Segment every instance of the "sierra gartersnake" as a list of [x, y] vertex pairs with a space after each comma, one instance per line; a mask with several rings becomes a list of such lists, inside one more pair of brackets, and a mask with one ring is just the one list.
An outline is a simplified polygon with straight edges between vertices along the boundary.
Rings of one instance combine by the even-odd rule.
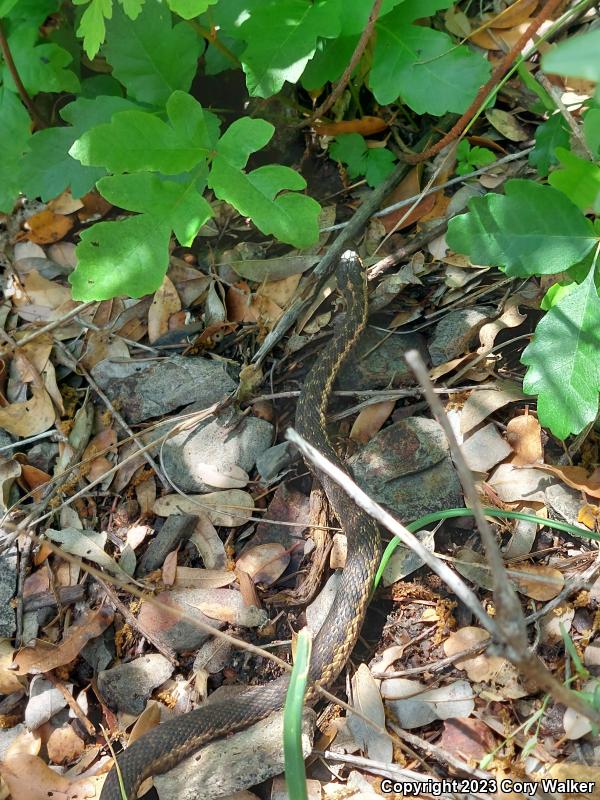
[[[347, 560], [333, 605], [313, 643], [308, 701], [315, 700], [314, 684], [328, 686], [343, 668], [356, 641], [362, 624], [380, 554], [380, 535], [375, 521], [350, 500], [343, 490], [329, 478], [313, 469], [315, 475], [325, 490], [327, 497], [347, 536]], [[128, 800], [133, 800], [141, 783], [151, 775], [167, 771], [207, 742], [243, 728], [262, 719], [283, 706], [288, 680], [285, 675], [268, 684], [250, 688], [233, 701], [214, 702], [160, 725], [134, 743], [117, 758]], [[334, 381], [344, 360], [356, 344], [366, 326], [367, 310], [366, 277], [358, 256], [350, 250], [342, 255], [337, 272], [338, 286], [346, 301], [346, 314], [331, 342], [320, 355], [306, 378], [297, 406], [296, 428], [303, 437], [335, 464], [346, 471], [327, 435], [326, 413]], [[100, 800], [121, 800], [117, 771], [113, 766], [104, 785]]]

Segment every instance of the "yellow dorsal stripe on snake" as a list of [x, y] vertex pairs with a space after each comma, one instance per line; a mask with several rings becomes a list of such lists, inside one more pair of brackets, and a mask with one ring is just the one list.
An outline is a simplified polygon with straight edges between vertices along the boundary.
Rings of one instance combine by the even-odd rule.
[[[380, 537], [376, 523], [351, 501], [339, 487], [325, 475], [312, 469], [324, 489], [329, 501], [345, 532], [348, 540], [347, 559], [335, 600], [313, 643], [310, 673], [310, 681], [326, 687], [337, 677], [347, 660], [361, 628], [380, 554]], [[251, 725], [283, 706], [289, 678], [285, 675], [268, 684], [250, 688], [234, 700], [211, 703], [160, 725], [138, 740], [117, 757], [128, 800], [135, 800], [140, 785], [149, 776], [167, 771], [207, 742]], [[307, 376], [298, 402], [295, 426], [301, 435], [337, 465], [346, 471], [327, 435], [326, 414], [333, 383], [343, 362], [360, 337], [366, 325], [367, 307], [366, 275], [358, 256], [351, 250], [342, 255], [337, 273], [338, 285], [346, 303], [346, 313], [331, 342], [320, 355]], [[117, 773], [113, 766], [104, 785], [100, 800], [121, 800]], [[315, 701], [314, 687], [307, 693], [307, 702]]]

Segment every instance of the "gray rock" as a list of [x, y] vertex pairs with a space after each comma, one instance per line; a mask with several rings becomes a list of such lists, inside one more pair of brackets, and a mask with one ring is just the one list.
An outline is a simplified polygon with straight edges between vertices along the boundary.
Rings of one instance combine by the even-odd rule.
[[9, 638], [15, 633], [16, 627], [15, 611], [9, 603], [15, 594], [17, 583], [17, 551], [14, 547], [0, 555], [0, 638]]
[[266, 482], [273, 480], [282, 472], [290, 466], [296, 457], [293, 447], [290, 442], [285, 441], [269, 448], [259, 455], [256, 459], [256, 468], [262, 480]]
[[561, 483], [550, 484], [546, 489], [545, 496], [547, 501], [555, 512], [565, 520], [571, 524], [581, 527], [584, 531], [588, 529], [578, 521], [578, 516], [583, 504], [582, 494], [574, 489]]
[[449, 312], [435, 327], [429, 349], [432, 364], [436, 366], [466, 353], [476, 338], [481, 327], [498, 313], [495, 308], [486, 306], [475, 308], [461, 309]]
[[163, 447], [163, 461], [166, 472], [174, 483], [185, 492], [212, 492], [216, 488], [205, 483], [202, 478], [202, 464], [208, 464], [218, 471], [221, 466], [226, 472], [232, 464], [248, 472], [253, 468], [257, 458], [270, 447], [273, 436], [273, 427], [269, 422], [255, 417], [242, 415], [234, 409], [228, 409], [217, 418], [212, 418], [200, 423], [198, 427], [190, 431], [183, 431], [169, 439]]
[[150, 654], [124, 664], [119, 665], [99, 673], [97, 681], [98, 688], [102, 696], [110, 708], [137, 715], [143, 711], [153, 690], [164, 683], [171, 675], [173, 671], [173, 665], [163, 656], [159, 654]]
[[388, 507], [403, 521], [410, 521], [432, 512], [446, 508], [464, 505], [460, 483], [451, 461], [447, 441], [441, 427], [433, 419], [413, 417], [394, 424], [382, 430], [348, 462], [351, 467], [357, 482], [374, 500]]
[[429, 360], [423, 338], [418, 334], [392, 334], [368, 327], [342, 368], [338, 380], [339, 388], [346, 390], [359, 388], [370, 389], [415, 385], [416, 381], [404, 358], [404, 354], [409, 350], [418, 349], [425, 361]]
[[174, 550], [183, 541], [188, 539], [193, 533], [199, 517], [189, 514], [173, 514], [166, 519], [163, 526], [150, 543], [139, 564], [137, 572], [137, 576], [143, 576], [154, 570], [161, 568], [167, 555]]
[[51, 473], [53, 468], [53, 463], [58, 455], [58, 444], [54, 442], [43, 441], [31, 447], [27, 454], [29, 464], [47, 473]]
[[[154, 781], [160, 800], [213, 800], [255, 785], [281, 773], [284, 769], [283, 748], [283, 711], [273, 714], [249, 728], [226, 738], [210, 743], [162, 776], [155, 776]], [[305, 758], [311, 753], [316, 714], [310, 709], [306, 709], [303, 716], [302, 733], [302, 749]]]
[[163, 414], [193, 402], [204, 408], [222, 399], [235, 388], [235, 383], [220, 362], [202, 358], [188, 358], [173, 356], [167, 360], [118, 363], [106, 359], [95, 365], [91, 371], [94, 378], [129, 423], [137, 423]]

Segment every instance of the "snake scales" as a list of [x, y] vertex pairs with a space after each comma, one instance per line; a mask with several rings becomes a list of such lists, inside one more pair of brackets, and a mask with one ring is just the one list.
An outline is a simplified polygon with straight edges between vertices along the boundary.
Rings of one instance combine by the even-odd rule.
[[[327, 476], [311, 468], [326, 492], [327, 497], [347, 536], [347, 561], [334, 602], [323, 625], [314, 640], [309, 678], [314, 687], [308, 691], [307, 701], [315, 700], [314, 684], [328, 686], [342, 670], [357, 639], [363, 620], [380, 552], [380, 539], [377, 525]], [[162, 724], [138, 740], [117, 757], [127, 798], [133, 800], [142, 782], [151, 775], [167, 771], [207, 742], [243, 728], [264, 718], [284, 705], [288, 679], [285, 675], [269, 684], [250, 688], [233, 701], [215, 702]], [[338, 285], [346, 303], [346, 314], [332, 341], [320, 355], [306, 378], [298, 403], [295, 424], [299, 433], [331, 461], [346, 471], [327, 435], [326, 414], [334, 380], [343, 362], [360, 337], [366, 325], [367, 309], [366, 275], [357, 255], [350, 250], [342, 255], [337, 273]], [[121, 800], [117, 771], [113, 766], [104, 785], [100, 800]]]

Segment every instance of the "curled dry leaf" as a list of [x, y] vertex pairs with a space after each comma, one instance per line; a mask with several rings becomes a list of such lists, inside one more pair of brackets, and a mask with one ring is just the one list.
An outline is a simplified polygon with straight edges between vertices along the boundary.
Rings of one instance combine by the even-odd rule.
[[197, 477], [205, 483], [218, 489], [225, 489], [242, 488], [247, 485], [249, 478], [248, 474], [240, 467], [236, 464], [220, 465], [218, 468], [213, 465], [203, 462], [194, 462], [194, 472]]
[[515, 465], [529, 465], [539, 463], [543, 460], [543, 450], [541, 438], [541, 427], [537, 419], [530, 414], [526, 414], [512, 418], [507, 425], [506, 438], [514, 453], [510, 460]]
[[251, 516], [254, 509], [254, 500], [250, 494], [239, 489], [232, 489], [224, 491], [204, 494], [193, 494], [183, 497], [178, 494], [167, 495], [158, 499], [154, 505], [153, 512], [160, 516], [168, 516], [173, 513], [205, 514], [213, 524], [228, 527], [237, 527], [246, 523]]
[[9, 668], [13, 660], [14, 650], [7, 638], [0, 641], [0, 694], [7, 695], [13, 692], [24, 692], [25, 688], [14, 671]]
[[54, 213], [50, 210], [46, 209], [34, 215], [28, 219], [26, 227], [28, 228], [27, 238], [31, 241], [38, 244], [49, 244], [61, 240], [70, 231], [75, 222], [69, 217]]
[[383, 697], [387, 699], [391, 709], [398, 719], [400, 724], [404, 728], [409, 729], [422, 726], [437, 719], [445, 719], [459, 717], [469, 717], [475, 708], [473, 689], [467, 681], [459, 680], [447, 685], [429, 691], [426, 686], [417, 681], [393, 678], [384, 681], [381, 688]]
[[208, 517], [204, 514], [200, 512], [194, 530], [190, 537], [190, 541], [197, 549], [207, 569], [223, 569], [227, 567], [228, 561], [223, 542], [219, 536], [214, 526]]
[[82, 648], [89, 640], [98, 637], [112, 623], [114, 615], [111, 609], [104, 606], [87, 612], [68, 630], [64, 640], [55, 646], [39, 640], [33, 648], [24, 648], [17, 653], [13, 662], [17, 668], [16, 673], [20, 675], [45, 673], [55, 668], [71, 662], [78, 656]]
[[12, 404], [0, 409], [0, 426], [13, 435], [25, 437], [34, 435], [47, 431], [55, 422], [55, 411], [51, 398], [46, 389], [33, 385], [32, 390], [32, 397], [28, 400]]
[[350, 438], [354, 441], [365, 444], [378, 432], [394, 410], [396, 402], [395, 399], [372, 404], [361, 410], [352, 427]]
[[236, 567], [244, 571], [253, 579], [254, 583], [260, 583], [269, 586], [281, 576], [290, 562], [290, 555], [288, 550], [278, 543], [268, 543], [255, 546], [246, 550], [237, 561]]
[[163, 335], [169, 331], [169, 320], [171, 316], [181, 310], [181, 302], [176, 289], [169, 277], [165, 276], [162, 284], [155, 293], [148, 314], [148, 336], [151, 344]]
[[318, 123], [314, 125], [315, 132], [319, 135], [324, 136], [336, 136], [341, 134], [358, 133], [364, 136], [369, 136], [383, 131], [387, 129], [388, 125], [381, 117], [365, 116], [360, 119], [350, 120], [343, 120], [331, 123]]
[[163, 583], [167, 586], [172, 586], [175, 582], [178, 566], [177, 568], [178, 550], [174, 550], [167, 555], [164, 561], [162, 571], [162, 577]]
[[49, 800], [49, 798], [60, 798], [60, 800], [84, 800], [88, 798], [97, 798], [99, 792], [98, 785], [103, 778], [82, 778], [72, 781], [54, 771], [41, 759], [36, 756], [23, 754], [19, 754], [4, 760], [0, 766], [0, 772], [9, 789], [12, 800]]
[[235, 581], [236, 577], [233, 571], [217, 569], [206, 569], [178, 566], [174, 585], [178, 588], [202, 588], [206, 589], [215, 588], [221, 588], [230, 585]]
[[[352, 691], [352, 706], [362, 714], [381, 728], [385, 728], [385, 712], [378, 684], [374, 679], [366, 664], [361, 664], [351, 681]], [[381, 733], [355, 715], [348, 715], [348, 725], [355, 741], [365, 751], [369, 758], [386, 763], [391, 763], [393, 755], [393, 746], [391, 738], [388, 733]]]
[[520, 564], [516, 569], [511, 568], [509, 572], [510, 577], [519, 592], [535, 600], [542, 601], [547, 601], [557, 596], [564, 587], [564, 577], [559, 570], [548, 565], [532, 565]]
[[575, 466], [559, 466], [544, 464], [536, 464], [535, 469], [542, 470], [553, 474], [569, 486], [596, 498], [600, 498], [600, 468], [596, 468], [592, 473], [588, 473], [583, 467]]
[[461, 431], [464, 435], [478, 425], [493, 413], [508, 404], [521, 400], [525, 397], [520, 387], [515, 383], [508, 381], [496, 381], [496, 388], [473, 391], [464, 405], [461, 417]]

